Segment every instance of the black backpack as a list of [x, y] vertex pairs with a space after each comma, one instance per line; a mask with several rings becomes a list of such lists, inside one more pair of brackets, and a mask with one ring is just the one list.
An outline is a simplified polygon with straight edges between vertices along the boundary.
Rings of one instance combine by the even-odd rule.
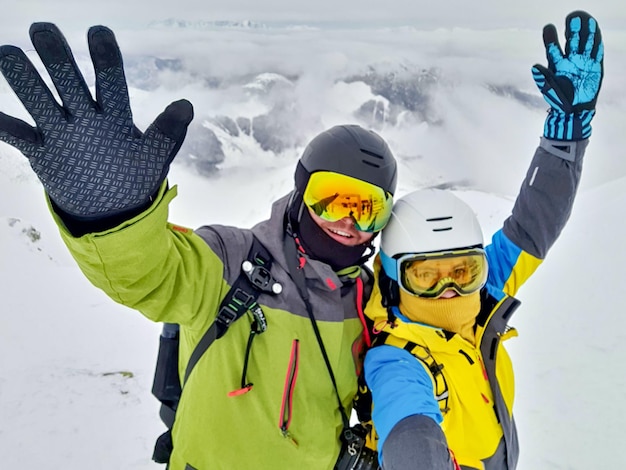
[[185, 375], [181, 380], [178, 369], [179, 341], [179, 326], [175, 324], [164, 324], [160, 338], [158, 354], [152, 390], [152, 394], [161, 402], [160, 417], [168, 429], [156, 441], [152, 459], [158, 463], [168, 463], [173, 447], [171, 432], [183, 387], [195, 365], [214, 341], [222, 337], [227, 331], [229, 326], [247, 312], [251, 312], [253, 319], [253, 332], [259, 333], [265, 330], [267, 325], [264, 315], [256, 300], [262, 292], [274, 295], [280, 293], [282, 287], [273, 278], [270, 272], [272, 261], [272, 257], [262, 244], [253, 235], [253, 241], [246, 260], [243, 261], [240, 274], [222, 301], [216, 318], [197, 345], [191, 356], [186, 368]]

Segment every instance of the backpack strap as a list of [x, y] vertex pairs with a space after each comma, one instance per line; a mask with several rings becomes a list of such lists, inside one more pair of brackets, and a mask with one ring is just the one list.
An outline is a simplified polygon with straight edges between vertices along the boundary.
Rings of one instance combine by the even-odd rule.
[[249, 310], [252, 314], [263, 332], [267, 326], [264, 314], [256, 301], [261, 292], [274, 295], [282, 292], [282, 286], [274, 280], [271, 274], [272, 257], [262, 244], [261, 244], [253, 234], [253, 241], [246, 260], [242, 263], [241, 272], [231, 288], [222, 301], [216, 318], [199, 342], [191, 355], [187, 365], [183, 382], [183, 387], [198, 361], [214, 341], [222, 337], [227, 331], [231, 324], [240, 318]]
[[448, 403], [449, 397], [449, 390], [446, 378], [442, 372], [444, 365], [437, 362], [428, 347], [391, 335], [387, 332], [381, 332], [377, 337], [372, 347], [383, 345], [391, 345], [407, 351], [422, 363], [429, 372], [433, 380], [433, 389], [435, 398], [438, 402], [441, 413], [444, 415], [449, 411]]
[[[182, 384], [186, 383], [192, 371], [199, 360], [215, 340], [220, 338], [227, 332], [230, 325], [249, 311], [254, 317], [257, 329], [262, 332], [267, 328], [267, 323], [261, 308], [257, 302], [258, 296], [263, 292], [274, 295], [279, 294], [283, 288], [271, 275], [272, 256], [253, 234], [252, 244], [246, 259], [242, 263], [241, 272], [223, 299], [219, 307], [217, 316], [196, 346], [189, 359]], [[182, 391], [178, 368], [179, 338], [179, 328], [177, 324], [165, 324], [160, 340], [159, 352], [152, 391], [153, 395], [161, 402], [160, 417], [168, 429], [157, 439], [152, 459], [158, 463], [168, 463], [173, 448], [171, 431], [176, 415], [176, 411]]]

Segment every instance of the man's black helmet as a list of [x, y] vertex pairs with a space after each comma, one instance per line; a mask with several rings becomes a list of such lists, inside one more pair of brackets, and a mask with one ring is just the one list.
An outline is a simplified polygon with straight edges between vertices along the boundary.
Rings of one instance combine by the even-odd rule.
[[393, 195], [396, 189], [397, 175], [397, 166], [395, 158], [384, 139], [374, 132], [365, 129], [357, 125], [338, 125], [317, 135], [306, 147], [297, 165], [295, 176], [296, 188], [301, 195], [307, 184], [311, 174], [317, 171], [329, 171], [339, 173], [371, 183], [387, 191]]

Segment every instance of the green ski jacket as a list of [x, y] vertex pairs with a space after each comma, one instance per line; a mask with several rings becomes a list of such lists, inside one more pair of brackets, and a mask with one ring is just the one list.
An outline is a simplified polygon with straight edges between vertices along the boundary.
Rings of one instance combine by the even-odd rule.
[[[76, 238], [67, 231], [60, 218], [56, 217], [64, 241], [86, 277], [115, 301], [139, 311], [151, 321], [180, 324], [180, 377], [184, 376], [186, 364], [197, 343], [214, 320], [221, 301], [237, 277], [251, 245], [253, 233], [273, 256], [272, 275], [284, 287], [279, 295], [261, 294], [258, 300], [267, 319], [267, 330], [253, 339], [245, 379], [254, 385], [247, 393], [240, 390], [251, 321], [246, 315], [232, 324], [225, 336], [214, 343], [196, 365], [185, 386], [172, 432], [174, 447], [168, 470], [243, 469], [247, 468], [317, 470], [332, 469], [339, 455], [342, 420], [333, 386], [304, 303], [288, 273], [283, 247], [286, 242], [283, 223], [287, 196], [273, 204], [271, 218], [248, 230], [221, 226], [202, 227], [195, 231], [168, 223], [168, 204], [176, 196], [176, 187], [168, 190], [164, 184], [153, 205], [143, 213], [113, 229]], [[360, 366], [362, 325], [356, 308], [370, 293], [369, 276], [356, 267], [350, 275], [340, 276], [327, 265], [309, 258], [304, 268], [311, 303], [336, 380], [343, 406], [349, 413], [357, 388], [357, 370]]]

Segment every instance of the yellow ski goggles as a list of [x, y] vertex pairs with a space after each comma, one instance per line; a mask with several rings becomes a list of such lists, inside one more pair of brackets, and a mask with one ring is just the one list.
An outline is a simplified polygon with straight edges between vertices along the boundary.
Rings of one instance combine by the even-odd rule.
[[407, 291], [418, 296], [428, 298], [436, 298], [442, 295], [447, 289], [452, 289], [460, 295], [469, 295], [479, 290], [485, 285], [488, 274], [488, 264], [485, 252], [479, 248], [424, 254], [413, 254], [405, 255], [399, 258], [397, 264], [399, 271], [398, 279], [401, 286]]
[[316, 215], [329, 222], [335, 222], [347, 217], [353, 220], [357, 229], [363, 232], [376, 232], [382, 229], [387, 223], [390, 217], [393, 204], [393, 197], [390, 193], [375, 185], [352, 177], [337, 173], [324, 171], [312, 173], [303, 195], [304, 202]]

